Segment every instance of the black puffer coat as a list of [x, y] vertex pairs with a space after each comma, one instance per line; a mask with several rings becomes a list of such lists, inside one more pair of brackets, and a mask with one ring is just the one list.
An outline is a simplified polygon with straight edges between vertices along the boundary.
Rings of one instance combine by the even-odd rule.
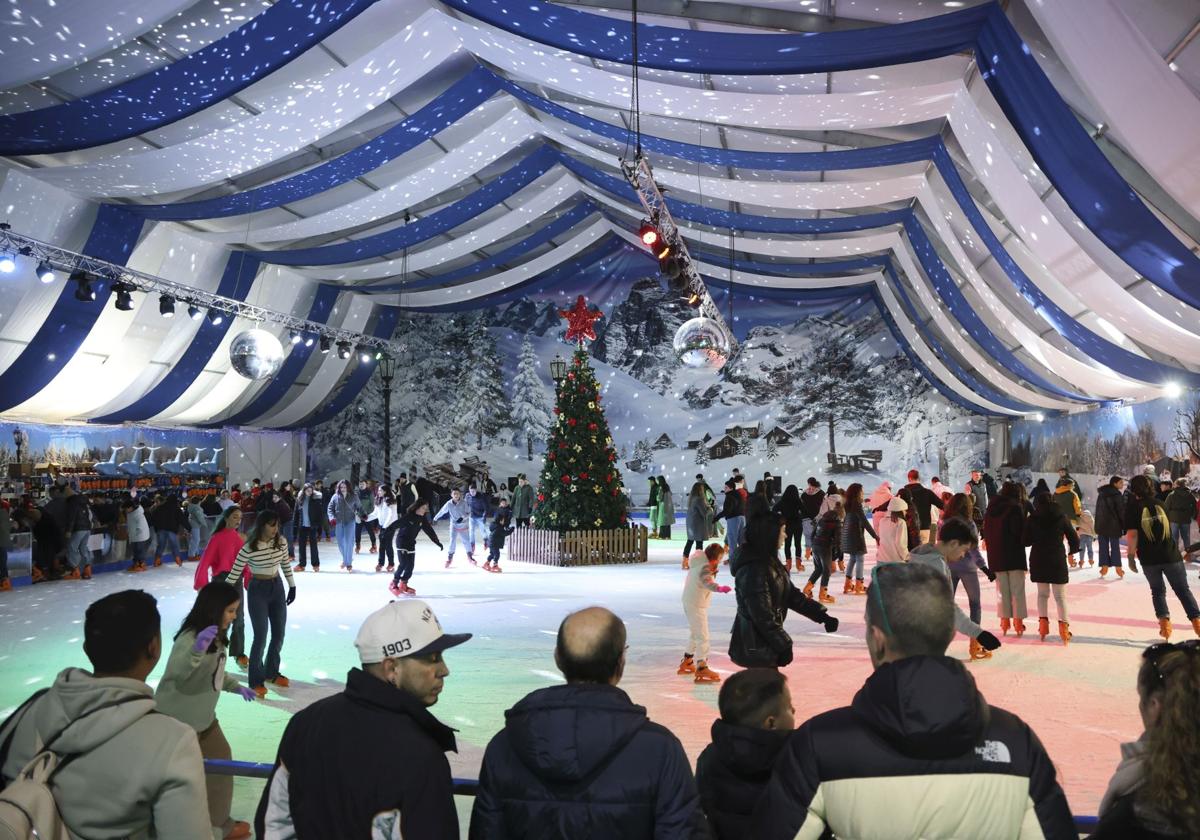
[[701, 803], [718, 840], [744, 840], [750, 836], [750, 819], [756, 804], [770, 778], [775, 761], [792, 731], [768, 730], [736, 725], [717, 719], [712, 726], [712, 741], [700, 755], [697, 761], [696, 779]]
[[1124, 524], [1126, 501], [1125, 495], [1114, 486], [1107, 484], [1098, 489], [1094, 522], [1096, 534], [1103, 537], [1120, 537], [1124, 535]]
[[794, 610], [816, 622], [823, 623], [828, 616], [827, 610], [818, 602], [807, 597], [791, 583], [790, 577], [773, 552], [756, 553], [745, 547], [741, 553], [740, 564], [735, 573], [737, 611], [730, 640], [729, 655], [734, 662], [743, 667], [780, 667], [789, 664], [793, 657], [791, 637], [783, 627], [788, 609]]
[[1030, 547], [1029, 562], [1030, 580], [1035, 583], [1066, 584], [1068, 580], [1068, 569], [1063, 542], [1064, 537], [1068, 540], [1070, 553], [1079, 552], [1079, 541], [1075, 529], [1066, 517], [1056, 508], [1036, 511], [1024, 521], [1024, 544]]
[[529, 840], [566, 840], [570, 838], [618, 838], [622, 840], [669, 840], [709, 836], [690, 764], [678, 739], [669, 730], [649, 720], [643, 707], [633, 704], [625, 692], [614, 686], [594, 684], [566, 684], [533, 691], [506, 713], [506, 726], [490, 741], [484, 756], [469, 832], [471, 840], [506, 838]]
[[1024, 571], [1028, 569], [1024, 544], [1024, 522], [1026, 515], [1023, 507], [1017, 500], [997, 495], [990, 502], [984, 518], [982, 535], [984, 540], [988, 567], [992, 572], [1011, 571]]

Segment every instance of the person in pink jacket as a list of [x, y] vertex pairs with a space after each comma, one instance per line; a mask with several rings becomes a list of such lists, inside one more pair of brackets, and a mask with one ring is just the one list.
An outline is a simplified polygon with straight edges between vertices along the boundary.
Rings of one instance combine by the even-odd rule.
[[[212, 580], [223, 579], [233, 567], [236, 558], [244, 543], [244, 539], [238, 531], [243, 516], [240, 507], [234, 506], [223, 511], [195, 572], [194, 589], [198, 591]], [[244, 598], [239, 602], [237, 616], [230, 630], [229, 655], [235, 658], [240, 667], [248, 668], [249, 660], [245, 653], [244, 608]], [[243, 590], [248, 584], [250, 573], [248, 565], [242, 577]]]

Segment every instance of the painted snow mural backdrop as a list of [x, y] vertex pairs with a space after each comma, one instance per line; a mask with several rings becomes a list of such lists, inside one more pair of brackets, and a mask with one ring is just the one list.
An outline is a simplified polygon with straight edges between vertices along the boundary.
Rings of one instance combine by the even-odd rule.
[[[798, 297], [791, 291], [769, 297], [739, 288], [734, 293], [732, 322], [741, 347], [720, 373], [690, 370], [675, 360], [671, 345], [675, 330], [695, 312], [666, 292], [646, 255], [624, 245], [563, 276], [548, 275], [481, 303], [462, 300], [450, 311], [405, 314], [394, 337], [408, 344], [392, 387], [393, 472], [415, 465], [460, 464], [473, 456], [487, 462], [497, 482], [523, 472], [536, 479], [555, 395], [548, 364], [557, 354], [569, 361], [571, 348], [561, 340], [566, 324], [557, 314], [582, 293], [605, 314], [589, 348], [620, 461], [636, 503], [642, 501], [649, 474], [665, 474], [677, 492], [702, 470], [714, 485], [736, 466], [752, 477], [768, 470], [800, 485], [808, 475], [829, 476], [830, 453], [859, 457], [838, 481], [900, 479], [914, 464], [928, 473], [962, 477], [987, 460], [987, 421], [943, 400], [909, 363], [869, 299], [832, 290]], [[311, 430], [308, 453], [317, 475], [342, 476], [357, 462], [364, 475], [382, 475], [382, 385], [376, 375], [340, 418]], [[710, 289], [722, 312], [729, 313], [726, 290]], [[831, 375], [839, 369], [852, 372], [845, 379]], [[878, 470], [869, 470], [878, 451]]]

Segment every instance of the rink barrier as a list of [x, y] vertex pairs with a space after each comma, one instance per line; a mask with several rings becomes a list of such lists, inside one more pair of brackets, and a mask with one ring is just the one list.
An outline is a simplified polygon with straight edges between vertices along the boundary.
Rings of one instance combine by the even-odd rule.
[[[204, 759], [206, 773], [215, 775], [267, 779], [273, 770], [273, 764], [247, 762], [232, 760]], [[454, 795], [475, 796], [478, 792], [478, 779], [452, 779]], [[1074, 820], [1076, 829], [1084, 837], [1096, 829], [1099, 817], [1091, 816], [1075, 816]]]
[[580, 530], [561, 532], [535, 528], [519, 528], [508, 537], [508, 560], [555, 566], [585, 566], [611, 564], [643, 563], [647, 561], [648, 531], [643, 525], [632, 525], [625, 528]]

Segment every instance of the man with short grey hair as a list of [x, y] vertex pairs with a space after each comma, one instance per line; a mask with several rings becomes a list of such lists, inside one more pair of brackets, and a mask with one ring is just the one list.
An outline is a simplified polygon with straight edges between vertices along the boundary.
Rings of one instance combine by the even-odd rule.
[[866, 643], [874, 671], [849, 706], [818, 715], [801, 726], [782, 750], [767, 788], [756, 808], [750, 836], [772, 840], [815, 838], [832, 835], [850, 837], [961, 837], [1074, 838], [1078, 835], [1052, 763], [1033, 731], [1015, 715], [987, 704], [961, 661], [943, 655], [954, 634], [954, 606], [948, 579], [936, 569], [922, 565], [890, 563], [876, 566], [866, 598]]

